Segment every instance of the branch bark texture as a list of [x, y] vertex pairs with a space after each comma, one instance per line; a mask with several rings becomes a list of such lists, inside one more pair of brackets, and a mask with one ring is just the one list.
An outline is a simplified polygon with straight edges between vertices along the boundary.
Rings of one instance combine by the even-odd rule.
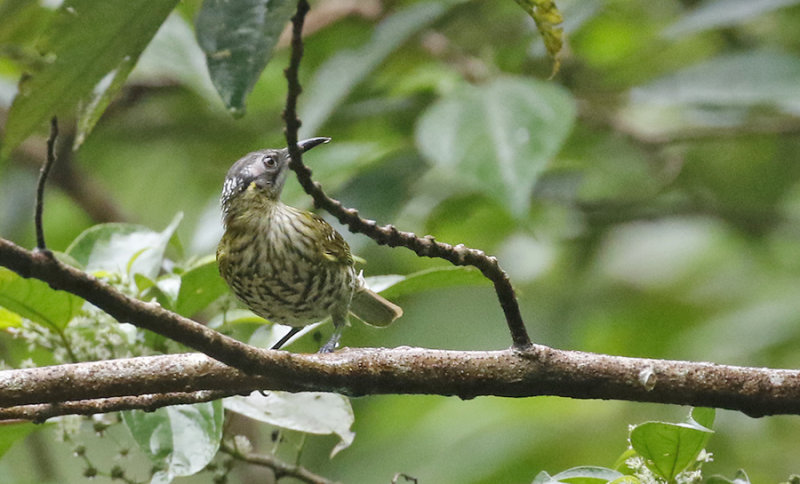
[[0, 372], [0, 408], [173, 392], [213, 391], [216, 396], [248, 393], [255, 390], [323, 391], [355, 396], [382, 394], [435, 394], [469, 399], [480, 396], [526, 397], [548, 395], [586, 399], [612, 399], [714, 407], [740, 411], [754, 417], [776, 414], [800, 414], [800, 371], [719, 365], [711, 363], [632, 358], [553, 349], [545, 346], [534, 345], [524, 350], [511, 349], [495, 351], [453, 351], [403, 347], [391, 349], [347, 349], [331, 354], [295, 354], [282, 351], [265, 351], [264, 374], [258, 376], [248, 375], [200, 354], [167, 355], [75, 364]]

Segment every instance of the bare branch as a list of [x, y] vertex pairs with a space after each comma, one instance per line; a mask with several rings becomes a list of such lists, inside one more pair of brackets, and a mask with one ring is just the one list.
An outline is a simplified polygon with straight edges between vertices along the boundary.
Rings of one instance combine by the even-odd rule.
[[55, 152], [55, 144], [58, 134], [58, 126], [57, 117], [51, 118], [51, 128], [49, 137], [47, 143], [47, 155], [45, 163], [42, 165], [37, 184], [35, 210], [34, 219], [37, 244], [37, 249], [43, 251], [47, 250], [45, 242], [42, 218], [43, 212], [44, 189], [48, 175], [56, 159]]
[[[753, 417], [777, 414], [800, 414], [800, 370], [788, 370], [729, 366], [703, 362], [690, 362], [622, 357], [552, 349], [538, 344], [524, 350], [476, 351], [453, 351], [403, 347], [391, 349], [344, 349], [331, 354], [297, 354], [281, 351], [266, 351], [261, 376], [248, 375], [205, 356], [197, 354], [167, 355], [75, 364], [0, 372], [0, 408], [162, 393], [212, 391], [220, 395], [247, 394], [255, 390], [312, 391], [335, 392], [351, 396], [383, 394], [431, 394], [472, 398], [480, 396], [526, 397], [548, 395], [585, 399], [611, 399], [713, 407], [740, 411]], [[19, 418], [19, 414], [9, 414], [9, 418]]]
[[292, 465], [279, 460], [273, 455], [248, 452], [242, 452], [235, 448], [223, 442], [220, 448], [221, 451], [226, 453], [243, 462], [268, 468], [272, 470], [275, 475], [275, 480], [277, 481], [284, 477], [292, 477], [300, 481], [310, 484], [334, 484], [334, 482], [326, 478], [313, 473], [307, 469], [297, 465]]
[[487, 256], [483, 251], [466, 247], [462, 244], [454, 246], [436, 241], [433, 236], [417, 237], [414, 233], [400, 231], [392, 225], [379, 226], [377, 222], [359, 217], [357, 210], [345, 207], [338, 201], [327, 196], [319, 183], [312, 181], [311, 170], [303, 164], [301, 151], [297, 146], [299, 128], [301, 124], [296, 113], [297, 99], [302, 91], [298, 78], [299, 67], [303, 52], [302, 30], [305, 16], [309, 8], [306, 0], [299, 0], [296, 15], [291, 19], [293, 24], [290, 63], [285, 72], [288, 84], [286, 104], [283, 116], [286, 127], [285, 131], [288, 149], [292, 160], [290, 166], [295, 172], [302, 187], [313, 199], [316, 206], [329, 212], [354, 233], [361, 233], [373, 239], [379, 244], [394, 247], [406, 247], [422, 257], [441, 258], [455, 265], [469, 265], [478, 268], [484, 276], [492, 281], [509, 328], [514, 346], [521, 349], [529, 346], [531, 342], [524, 324], [514, 290], [508, 276], [498, 263], [495, 257]]
[[211, 401], [237, 394], [236, 392], [224, 391], [171, 392], [165, 393], [123, 397], [116, 397], [87, 400], [68, 401], [55, 403], [23, 405], [0, 408], [0, 420], [27, 420], [39, 423], [43, 422], [50, 418], [63, 415], [90, 415], [135, 409], [147, 411], [152, 411], [162, 407], [183, 404], [190, 404]]

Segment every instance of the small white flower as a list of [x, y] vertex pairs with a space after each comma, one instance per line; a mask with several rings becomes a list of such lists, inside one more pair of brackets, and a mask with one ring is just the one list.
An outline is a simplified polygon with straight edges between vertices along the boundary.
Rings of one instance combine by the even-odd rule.
[[686, 471], [679, 473], [676, 477], [676, 482], [679, 484], [694, 484], [698, 483], [702, 481], [702, 475], [700, 470], [694, 470], [692, 471]]
[[709, 462], [713, 462], [713, 454], [709, 452], [708, 452], [704, 449], [702, 449], [697, 458], [697, 461], [706, 463]]
[[250, 453], [253, 449], [252, 444], [248, 438], [244, 435], [234, 435], [234, 446], [237, 451], [244, 454]]

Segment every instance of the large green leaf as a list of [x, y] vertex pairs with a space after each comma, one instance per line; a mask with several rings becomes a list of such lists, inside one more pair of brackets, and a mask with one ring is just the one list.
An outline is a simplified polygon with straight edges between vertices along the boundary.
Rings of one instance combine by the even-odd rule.
[[283, 29], [295, 10], [296, 0], [205, 0], [196, 20], [196, 28], [198, 41], [206, 55], [208, 68], [212, 81], [227, 107], [236, 117], [245, 113], [245, 98], [252, 89], [269, 60], [273, 50]]
[[136, 63], [135, 58], [127, 57], [121, 61], [119, 65], [89, 94], [87, 98], [80, 102], [78, 109], [78, 119], [75, 138], [72, 148], [76, 149], [82, 144], [91, 132], [108, 106], [124, 84]]
[[188, 317], [203, 309], [215, 300], [227, 292], [228, 288], [224, 281], [219, 274], [216, 260], [212, 257], [205, 260], [180, 275], [180, 287], [174, 309], [180, 314]]
[[698, 425], [710, 430], [713, 426], [716, 414], [716, 410], [713, 408], [700, 407], [692, 408], [689, 418], [689, 423], [693, 422]]
[[450, 176], [505, 203], [513, 214], [520, 217], [527, 212], [534, 184], [552, 157], [556, 155], [571, 129], [575, 118], [575, 107], [570, 94], [555, 84], [520, 77], [503, 77], [481, 86], [465, 85], [438, 101], [423, 114], [416, 126], [416, 138], [419, 149], [431, 164]]
[[79, 235], [67, 249], [67, 254], [73, 258], [89, 272], [105, 271], [123, 274], [142, 274], [148, 278], [155, 280], [161, 267], [165, 251], [182, 217], [180, 213], [165, 230], [159, 233], [140, 225], [116, 223], [103, 224], [91, 227]]
[[670, 482], [674, 480], [677, 475], [694, 463], [713, 432], [706, 425], [713, 425], [714, 413], [713, 409], [694, 409], [687, 423], [648, 422], [634, 426], [630, 433], [630, 443], [634, 450], [645, 459], [647, 466], [659, 476]]
[[350, 428], [355, 420], [349, 398], [333, 393], [303, 392], [299, 393], [277, 392], [270, 392], [265, 395], [254, 391], [249, 397], [237, 396], [224, 399], [225, 408], [256, 420], [284, 428], [314, 434], [337, 434], [341, 440], [332, 451], [333, 456], [351, 444], [356, 434]]
[[166, 484], [175, 477], [192, 475], [204, 469], [217, 453], [222, 436], [224, 411], [220, 400], [212, 402], [201, 403], [190, 405], [179, 405], [160, 408], [154, 412], [128, 411], [122, 413], [123, 420], [141, 449], [162, 469], [154, 475], [151, 483]]
[[664, 34], [671, 37], [677, 37], [712, 29], [726, 27], [752, 21], [759, 15], [799, 3], [798, 0], [763, 0], [759, 1], [747, 0], [714, 0], [701, 3], [665, 30]]
[[491, 283], [477, 268], [459, 266], [445, 266], [425, 270], [406, 275], [388, 275], [367, 277], [367, 283], [371, 289], [379, 292], [386, 298], [392, 299], [405, 295], [425, 291], [450, 287], [487, 285]]
[[220, 105], [220, 98], [209, 77], [204, 53], [198, 45], [194, 31], [189, 23], [178, 12], [173, 12], [163, 24], [141, 56], [129, 78], [131, 82], [149, 84], [166, 80], [171, 80], [191, 89], [195, 93], [200, 96], [213, 106]]
[[6, 155], [49, 118], [54, 115], [70, 114], [80, 100], [86, 98], [103, 78], [123, 63], [135, 61], [178, 0], [66, 0], [61, 6], [39, 44], [39, 51], [44, 54], [45, 66], [22, 81], [9, 114], [2, 154]]
[[540, 472], [531, 484], [558, 484], [566, 481], [572, 484], [594, 483], [598, 484], [613, 481], [625, 477], [619, 472], [615, 470], [602, 467], [592, 466], [582, 466], [569, 469], [552, 476], [545, 472]]
[[378, 26], [369, 42], [359, 49], [343, 51], [326, 61], [315, 73], [311, 81], [304, 89], [307, 95], [300, 107], [300, 117], [303, 121], [300, 133], [301, 138], [315, 135], [317, 131], [357, 85], [370, 73], [380, 65], [386, 57], [402, 45], [413, 35], [426, 27], [445, 13], [448, 7], [459, 2], [451, 0], [444, 2], [427, 2], [414, 5], [389, 17]]
[[44, 429], [45, 426], [29, 423], [5, 423], [0, 426], [0, 458], [16, 443], [34, 431]]
[[[26, 279], [8, 269], [0, 267], [0, 306], [23, 317], [42, 325], [57, 329], [63, 329], [80, 311], [84, 301], [79, 297], [64, 291], [53, 290], [44, 282], [34, 279]], [[13, 325], [14, 318], [6, 313], [5, 317], [0, 317], [3, 325]]]

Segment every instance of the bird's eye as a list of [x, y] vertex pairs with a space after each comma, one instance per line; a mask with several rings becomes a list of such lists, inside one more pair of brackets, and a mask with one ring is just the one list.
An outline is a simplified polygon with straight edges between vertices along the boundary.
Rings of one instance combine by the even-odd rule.
[[270, 155], [264, 155], [261, 159], [261, 161], [265, 166], [270, 168], [275, 167], [277, 163], [274, 157]]

